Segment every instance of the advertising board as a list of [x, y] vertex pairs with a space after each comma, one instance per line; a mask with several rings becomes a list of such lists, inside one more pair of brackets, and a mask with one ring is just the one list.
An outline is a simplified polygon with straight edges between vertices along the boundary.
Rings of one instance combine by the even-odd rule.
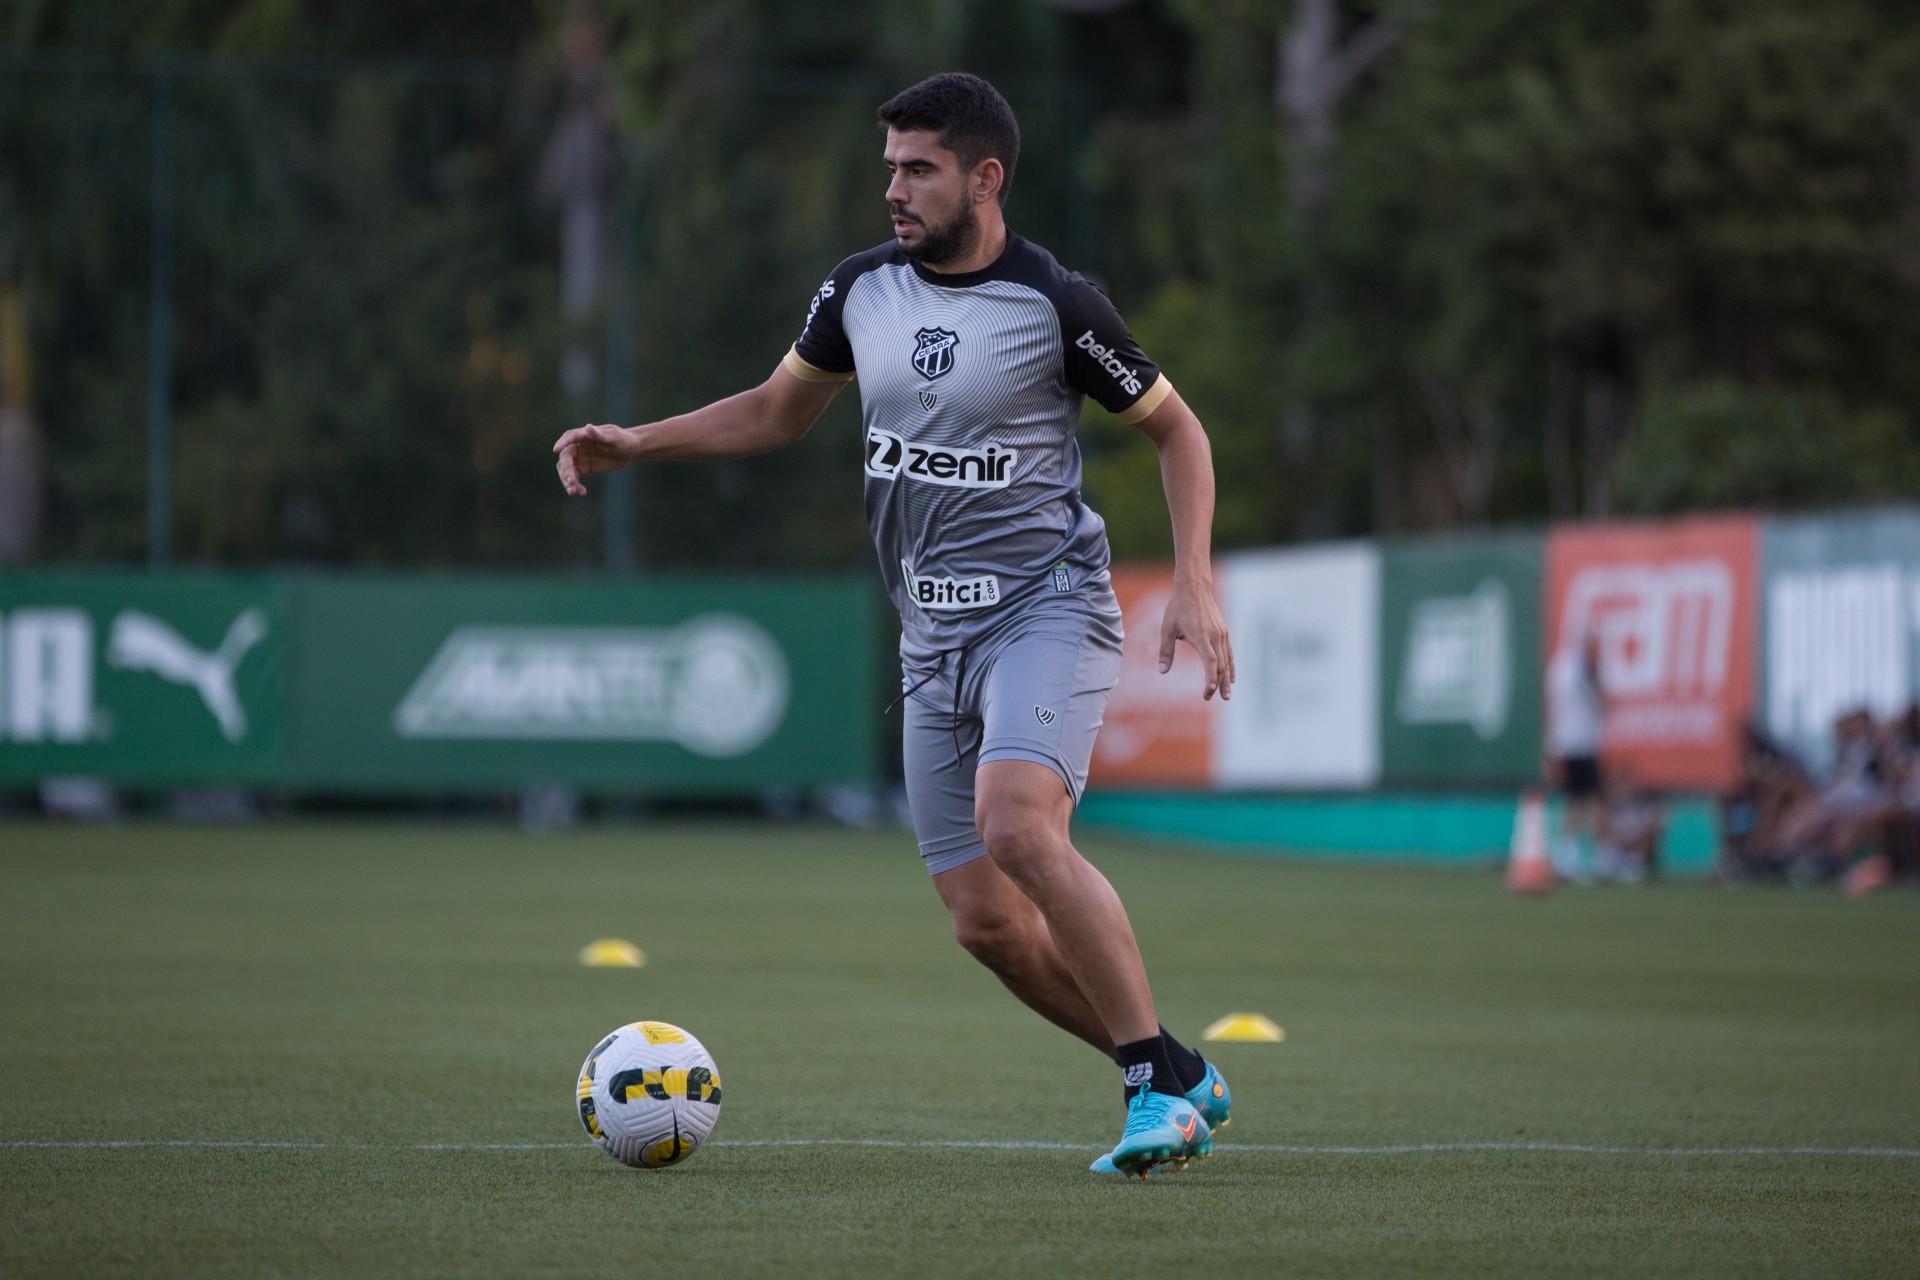
[[1832, 762], [1834, 721], [1844, 713], [1864, 708], [1884, 720], [1920, 698], [1920, 514], [1907, 509], [1768, 521], [1764, 534], [1765, 602], [1761, 692], [1762, 722], [1771, 736], [1819, 771]]
[[107, 574], [0, 575], [0, 781], [28, 782], [61, 775], [90, 775], [126, 785], [255, 784], [350, 792], [473, 791], [546, 783], [654, 794], [709, 794], [869, 780], [876, 774], [875, 594], [863, 580], [659, 578], [617, 582], [524, 577], [306, 575], [283, 577]]
[[1174, 667], [1163, 676], [1158, 669], [1160, 625], [1172, 588], [1171, 564], [1116, 566], [1112, 572], [1126, 627], [1123, 669], [1095, 747], [1092, 786], [1233, 789], [1351, 788], [1369, 786], [1379, 777], [1378, 664], [1379, 555], [1370, 544], [1342, 544], [1304, 549], [1235, 553], [1217, 559], [1217, 590], [1234, 648], [1238, 676], [1231, 699], [1203, 700], [1202, 662], [1184, 642], [1177, 646]]
[[1661, 788], [1714, 790], [1729, 785], [1737, 774], [1738, 733], [1754, 709], [1759, 521], [1747, 516], [1727, 516], [1632, 524], [1565, 526], [1552, 530], [1547, 545], [1547, 619], [1541, 660], [1548, 664], [1561, 646], [1579, 646], [1590, 633], [1600, 641], [1600, 683], [1607, 702], [1604, 759], [1647, 784]]
[[0, 574], [0, 780], [20, 782], [65, 775], [100, 775], [131, 783], [163, 785], [217, 778], [244, 783], [274, 780], [284, 764], [282, 680], [288, 644], [288, 604], [283, 586], [265, 577], [183, 575], [162, 579], [122, 573]]
[[1378, 702], [1380, 555], [1372, 544], [1350, 543], [1279, 551], [1234, 553], [1221, 560], [1221, 596], [1234, 647], [1239, 678], [1231, 699], [1217, 711], [1213, 764], [1214, 781], [1222, 788], [1360, 788], [1377, 782], [1381, 770]]
[[773, 785], [810, 785], [871, 777], [874, 756], [873, 593], [865, 584], [846, 581], [652, 579], [621, 585], [510, 578], [443, 578], [424, 591], [419, 580], [342, 577], [306, 582], [300, 595], [302, 652], [293, 694], [298, 711], [297, 771], [317, 786], [375, 790], [514, 785], [534, 781], [668, 793], [716, 793]]
[[1160, 626], [1173, 589], [1171, 562], [1113, 566], [1111, 577], [1124, 617], [1125, 634], [1121, 675], [1109, 701], [1095, 747], [1090, 779], [1096, 786], [1207, 786], [1212, 779], [1215, 720], [1220, 702], [1203, 700], [1204, 679], [1200, 660], [1186, 644], [1177, 645], [1174, 666], [1165, 674], [1159, 670]]
[[1537, 534], [1518, 533], [1387, 543], [1382, 558], [1381, 726], [1383, 778], [1394, 785], [1434, 782], [1515, 783], [1532, 780], [1539, 772], [1541, 723], [1540, 588], [1543, 543]]

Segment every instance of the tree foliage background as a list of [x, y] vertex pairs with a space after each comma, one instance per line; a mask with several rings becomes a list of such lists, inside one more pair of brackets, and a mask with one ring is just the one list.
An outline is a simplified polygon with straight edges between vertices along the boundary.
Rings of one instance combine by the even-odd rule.
[[[1904, 0], [1142, 0], [1086, 14], [1023, 0], [857, 0], [801, 6], [749, 0], [395, 6], [375, 0], [20, 0], [0, 11], [0, 281], [24, 318], [23, 359], [0, 362], [0, 390], [34, 425], [41, 558], [135, 561], [145, 553], [148, 348], [156, 191], [171, 190], [175, 540], [182, 561], [596, 566], [605, 554], [600, 505], [563, 502], [546, 451], [559, 429], [624, 403], [640, 418], [684, 410], [765, 378], [799, 328], [810, 293], [838, 259], [885, 237], [874, 105], [918, 76], [959, 66], [993, 77], [1015, 102], [1027, 138], [1009, 219], [1105, 285], [1215, 437], [1223, 545], [1748, 504], [1787, 508], [1910, 497], [1920, 479], [1920, 19]], [[855, 396], [847, 395], [799, 447], [737, 464], [653, 467], [637, 475], [631, 548], [644, 566], [837, 567], [863, 562]], [[560, 204], [542, 177], [569, 104], [569, 31], [595, 25], [610, 151], [604, 284], [588, 315], [563, 314]], [[1126, 556], [1169, 547], [1153, 454], [1133, 431], [1093, 410], [1085, 423], [1089, 488]], [[568, 382], [568, 353], [585, 351], [594, 377]]]

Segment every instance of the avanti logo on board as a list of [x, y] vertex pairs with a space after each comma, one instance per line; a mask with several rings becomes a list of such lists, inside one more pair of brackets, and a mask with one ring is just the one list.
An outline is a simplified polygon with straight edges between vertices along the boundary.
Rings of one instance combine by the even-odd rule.
[[778, 642], [756, 623], [735, 615], [708, 613], [675, 628], [619, 627], [479, 626], [459, 627], [447, 638], [393, 713], [394, 732], [407, 739], [671, 741], [700, 756], [727, 757], [745, 754], [764, 742], [780, 725], [788, 705], [789, 671]]
[[1430, 598], [1415, 602], [1409, 614], [1407, 647], [1396, 704], [1400, 721], [1412, 725], [1468, 725], [1482, 741], [1493, 741], [1505, 731], [1508, 721], [1512, 675], [1510, 635], [1511, 603], [1505, 584], [1490, 576], [1468, 595]]

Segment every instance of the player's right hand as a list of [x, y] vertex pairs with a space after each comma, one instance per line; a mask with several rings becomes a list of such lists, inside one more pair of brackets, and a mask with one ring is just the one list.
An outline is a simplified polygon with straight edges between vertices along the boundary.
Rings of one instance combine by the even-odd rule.
[[615, 470], [624, 466], [638, 456], [639, 443], [631, 431], [608, 424], [594, 424], [566, 431], [555, 443], [553, 450], [557, 457], [556, 470], [565, 491], [572, 496], [584, 496], [587, 491], [581, 480], [582, 475]]

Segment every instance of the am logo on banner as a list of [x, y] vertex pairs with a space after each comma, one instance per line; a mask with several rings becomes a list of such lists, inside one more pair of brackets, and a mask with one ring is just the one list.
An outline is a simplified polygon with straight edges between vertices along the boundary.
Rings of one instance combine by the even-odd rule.
[[1639, 524], [1568, 526], [1550, 532], [1547, 551], [1548, 624], [1543, 636], [1546, 665], [1564, 646], [1578, 646], [1591, 633], [1600, 643], [1600, 684], [1607, 701], [1604, 759], [1614, 769], [1628, 769], [1640, 783], [1670, 789], [1718, 789], [1732, 784], [1738, 771], [1739, 731], [1753, 711], [1760, 522], [1740, 515]]

